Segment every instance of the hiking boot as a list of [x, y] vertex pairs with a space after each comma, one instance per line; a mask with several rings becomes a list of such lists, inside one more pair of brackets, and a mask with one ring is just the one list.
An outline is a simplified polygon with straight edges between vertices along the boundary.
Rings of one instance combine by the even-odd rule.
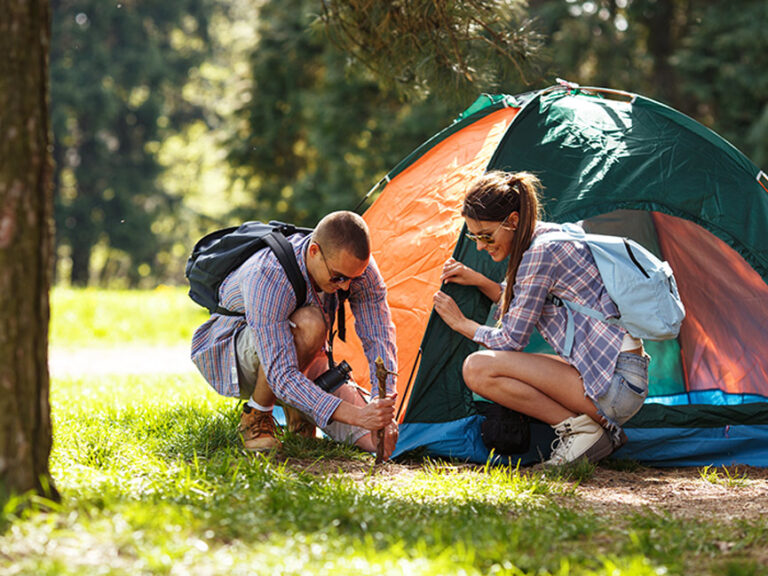
[[545, 461], [543, 465], [556, 466], [574, 462], [584, 457], [590, 462], [596, 462], [612, 453], [614, 449], [614, 445], [609, 434], [603, 428], [586, 414], [582, 414], [565, 420], [553, 427], [557, 437], [552, 444], [552, 451], [549, 460]]
[[294, 407], [283, 404], [283, 409], [286, 419], [287, 427], [289, 431], [300, 435], [307, 438], [316, 438], [316, 426], [314, 422], [309, 420], [306, 415]]
[[240, 423], [238, 427], [238, 431], [242, 436], [244, 447], [248, 450], [254, 452], [264, 451], [279, 448], [281, 443], [275, 436], [277, 424], [273, 416], [272, 412], [262, 412], [251, 407], [246, 404], [243, 408]]

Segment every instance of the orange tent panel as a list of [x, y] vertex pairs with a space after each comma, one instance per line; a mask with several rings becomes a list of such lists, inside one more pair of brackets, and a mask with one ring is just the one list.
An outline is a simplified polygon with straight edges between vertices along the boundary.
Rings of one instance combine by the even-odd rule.
[[[484, 172], [497, 146], [519, 108], [502, 108], [468, 125], [438, 143], [415, 162], [392, 179], [364, 215], [371, 232], [373, 254], [388, 288], [388, 299], [397, 333], [398, 363], [398, 403], [406, 401], [402, 394], [416, 362], [419, 348], [432, 308], [433, 295], [439, 288], [442, 265], [451, 255], [463, 223], [460, 211], [468, 182]], [[337, 360], [345, 359], [352, 366], [355, 379], [360, 385], [370, 388], [369, 371], [359, 338], [352, 337], [354, 321], [348, 310], [347, 324], [349, 332], [346, 343], [339, 341], [335, 344], [334, 355]]]

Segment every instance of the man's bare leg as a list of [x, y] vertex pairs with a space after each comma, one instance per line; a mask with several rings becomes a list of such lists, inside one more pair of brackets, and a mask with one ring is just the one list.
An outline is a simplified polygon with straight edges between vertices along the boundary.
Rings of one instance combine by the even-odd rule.
[[[327, 367], [327, 360], [324, 354], [324, 347], [327, 340], [327, 327], [323, 313], [318, 307], [308, 306], [297, 309], [289, 318], [292, 323], [291, 330], [293, 334], [299, 369], [311, 378], [308, 373], [311, 368], [322, 363]], [[312, 438], [316, 436], [316, 424], [299, 410], [281, 402], [286, 419], [288, 430], [305, 437]], [[265, 377], [263, 384], [267, 384]]]
[[[245, 447], [253, 451], [267, 450], [279, 447], [280, 443], [275, 436], [276, 427], [272, 415], [272, 409], [277, 399], [268, 383], [263, 367], [259, 364], [256, 374], [256, 382], [249, 402], [245, 405], [239, 429], [243, 435]], [[299, 368], [304, 371], [323, 350], [327, 335], [327, 329], [322, 311], [316, 307], [302, 307], [294, 312], [289, 319], [291, 325]], [[299, 411], [287, 405], [283, 405], [289, 430], [313, 438], [316, 432], [315, 424], [310, 421]]]

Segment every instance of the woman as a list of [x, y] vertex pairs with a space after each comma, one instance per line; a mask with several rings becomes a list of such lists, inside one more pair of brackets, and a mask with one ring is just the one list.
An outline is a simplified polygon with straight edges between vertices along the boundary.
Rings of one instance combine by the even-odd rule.
[[[454, 330], [488, 348], [470, 355], [463, 364], [463, 377], [468, 387], [481, 396], [552, 425], [557, 436], [550, 459], [544, 464], [559, 465], [585, 458], [594, 463], [624, 444], [625, 438], [620, 426], [639, 410], [647, 394], [649, 356], [644, 353], [642, 341], [632, 337], [621, 327], [604, 323], [583, 314], [573, 313], [574, 339], [569, 355], [564, 355], [567, 315], [565, 307], [558, 307], [546, 298], [550, 294], [599, 310], [606, 316], [618, 316], [617, 308], [608, 295], [589, 248], [581, 242], [532, 242], [546, 232], [560, 229], [560, 225], [540, 221], [539, 180], [532, 174], [494, 171], [484, 175], [473, 184], [464, 201], [462, 212], [468, 230], [466, 236], [498, 263], [509, 257], [505, 282], [500, 284], [450, 258], [446, 263], [442, 275], [443, 282], [475, 286], [493, 301], [500, 301], [500, 321], [497, 327], [484, 326], [465, 317], [453, 299], [441, 290], [434, 295], [435, 311]], [[523, 353], [535, 326], [559, 355]]]

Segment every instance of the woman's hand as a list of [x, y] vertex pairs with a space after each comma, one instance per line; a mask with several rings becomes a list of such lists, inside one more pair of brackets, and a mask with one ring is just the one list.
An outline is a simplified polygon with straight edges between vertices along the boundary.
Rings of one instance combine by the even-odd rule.
[[494, 302], [498, 302], [501, 296], [502, 290], [501, 285], [492, 280], [481, 273], [468, 267], [462, 263], [457, 261], [453, 258], [449, 258], [444, 264], [441, 276], [441, 282], [477, 287], [483, 294]]
[[444, 265], [441, 276], [441, 282], [472, 286], [477, 284], [480, 274], [453, 258], [449, 258]]
[[452, 329], [470, 339], [472, 339], [479, 324], [465, 317], [452, 297], [441, 291], [437, 291], [434, 296], [434, 309], [447, 325]]

